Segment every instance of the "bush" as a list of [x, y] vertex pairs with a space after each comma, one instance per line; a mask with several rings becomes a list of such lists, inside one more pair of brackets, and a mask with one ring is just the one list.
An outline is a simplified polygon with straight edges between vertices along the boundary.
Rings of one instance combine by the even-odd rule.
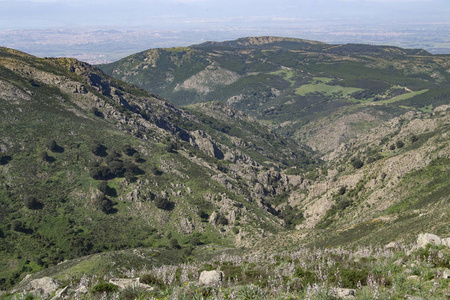
[[396, 147], [399, 149], [403, 147], [404, 146], [404, 142], [402, 140], [398, 140], [396, 143]]
[[29, 209], [37, 209], [41, 207], [41, 204], [35, 197], [29, 196], [25, 198], [24, 202], [25, 206]]
[[201, 219], [203, 223], [204, 222], [208, 221], [209, 217], [209, 214], [202, 210], [199, 210], [197, 214]]
[[137, 151], [129, 145], [126, 145], [124, 148], [123, 152], [128, 156], [130, 157], [134, 155], [136, 152], [137, 154]]
[[105, 292], [108, 293], [115, 292], [118, 290], [118, 286], [115, 285], [111, 283], [105, 282], [101, 282], [92, 287], [91, 292], [94, 293], [101, 293]]
[[161, 209], [166, 210], [170, 209], [171, 205], [171, 201], [170, 203], [169, 199], [161, 197], [159, 197], [155, 199], [155, 204], [157, 208]]
[[224, 226], [228, 225], [228, 223], [229, 223], [227, 218], [224, 215], [220, 214], [219, 214], [216, 220], [217, 224], [223, 225]]
[[419, 139], [416, 135], [412, 135], [410, 138], [410, 142], [413, 143], [417, 142]]
[[107, 182], [105, 181], [101, 181], [99, 184], [98, 188], [100, 192], [101, 191], [103, 194], [107, 194], [108, 188]]
[[39, 156], [41, 160], [41, 161], [46, 162], [50, 161], [50, 157], [47, 153], [47, 151], [42, 151]]
[[61, 147], [57, 144], [55, 140], [52, 140], [47, 143], [47, 149], [52, 152], [61, 152], [62, 148], [63, 147]]
[[9, 162], [12, 158], [9, 156], [4, 154], [0, 154], [0, 165], [5, 165], [9, 163]]
[[169, 246], [174, 249], [179, 249], [182, 247], [179, 244], [178, 240], [175, 238], [173, 238], [169, 240]]
[[112, 213], [115, 211], [114, 207], [117, 203], [114, 202], [109, 199], [103, 195], [102, 195], [98, 201], [98, 205], [100, 209], [100, 210], [107, 214]]
[[198, 237], [193, 237], [190, 241], [191, 245], [196, 246], [201, 244], [200, 238]]
[[164, 289], [165, 287], [165, 285], [163, 281], [155, 276], [155, 275], [148, 273], [147, 274], [143, 274], [140, 278], [140, 282], [144, 283], [145, 284], [153, 286], [157, 286], [160, 289]]
[[107, 156], [106, 150], [108, 149], [103, 145], [96, 141], [91, 145], [91, 152], [96, 155], [99, 156], [103, 157]]
[[364, 165], [363, 161], [359, 158], [355, 158], [357, 159], [353, 160], [352, 165], [355, 169], [359, 169]]
[[23, 226], [21, 221], [19, 220], [13, 220], [11, 224], [11, 230], [18, 232], [19, 231], [23, 230]]

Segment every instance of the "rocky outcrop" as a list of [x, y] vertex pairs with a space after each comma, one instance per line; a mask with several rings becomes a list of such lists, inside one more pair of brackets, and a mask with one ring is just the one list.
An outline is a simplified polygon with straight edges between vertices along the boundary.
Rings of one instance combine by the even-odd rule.
[[43, 278], [33, 280], [30, 282], [30, 286], [33, 291], [39, 294], [43, 294], [44, 296], [45, 297], [51, 294], [57, 290], [61, 285], [60, 283], [53, 279], [49, 277], [41, 277]]
[[199, 280], [199, 283], [202, 285], [207, 285], [211, 286], [213, 285], [217, 285], [222, 281], [224, 277], [224, 273], [223, 272], [214, 270], [215, 271], [205, 271], [201, 272]]
[[7, 101], [12, 101], [17, 104], [22, 100], [27, 100], [25, 101], [31, 100], [31, 95], [29, 94], [25, 91], [19, 88], [8, 82], [1, 80], [0, 81], [0, 99], [3, 99]]
[[191, 136], [190, 141], [191, 145], [198, 147], [199, 150], [205, 153], [210, 156], [214, 157], [218, 159], [223, 159], [224, 155], [222, 151], [218, 148], [217, 144], [213, 141], [212, 137], [200, 130], [196, 130], [196, 131], [191, 132]]
[[217, 88], [221, 86], [229, 85], [235, 82], [240, 78], [239, 74], [223, 68], [219, 67], [215, 64], [209, 66], [205, 69], [194, 75], [185, 80], [182, 84], [178, 84], [173, 91], [188, 90], [194, 90], [201, 94], [205, 94], [209, 93], [213, 91]]

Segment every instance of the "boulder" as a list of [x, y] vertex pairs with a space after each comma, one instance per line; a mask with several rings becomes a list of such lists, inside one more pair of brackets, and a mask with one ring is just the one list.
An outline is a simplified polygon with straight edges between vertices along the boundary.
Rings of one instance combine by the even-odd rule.
[[355, 297], [355, 295], [356, 291], [353, 289], [339, 288], [335, 288], [333, 289], [334, 293], [334, 297], [335, 296], [340, 299], [350, 299]]
[[199, 280], [199, 283], [203, 285], [216, 285], [220, 283], [223, 279], [224, 278], [224, 274], [223, 272], [214, 270], [215, 271], [205, 271], [201, 272]]
[[70, 286], [67, 286], [62, 289], [57, 290], [54, 297], [50, 300], [56, 300], [65, 299], [68, 293], [69, 287]]
[[442, 278], [446, 279], [450, 279], [450, 269], [446, 269], [443, 271]]
[[49, 277], [42, 277], [44, 278], [36, 279], [31, 281], [30, 284], [33, 290], [38, 291], [42, 293], [47, 296], [51, 294], [58, 289], [61, 285], [60, 283], [53, 279]]
[[444, 238], [440, 241], [442, 241], [442, 245], [447, 246], [445, 247], [450, 247], [450, 237], [448, 238]]
[[132, 279], [124, 278], [113, 278], [108, 281], [111, 283], [118, 286], [120, 290], [125, 289], [131, 287], [135, 287], [150, 291], [154, 289], [150, 286], [146, 284], [140, 282], [140, 278], [130, 278]]
[[442, 245], [442, 240], [437, 236], [433, 234], [426, 233], [424, 234], [419, 234], [417, 241], [417, 247], [420, 248], [424, 248], [429, 244], [433, 245], [438, 246]]

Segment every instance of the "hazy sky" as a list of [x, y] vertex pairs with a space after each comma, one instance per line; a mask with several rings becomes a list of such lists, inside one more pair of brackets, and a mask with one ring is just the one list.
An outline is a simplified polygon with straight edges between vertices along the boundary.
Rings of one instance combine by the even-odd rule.
[[127, 27], [144, 26], [156, 29], [205, 28], [219, 28], [227, 26], [243, 27], [260, 26], [287, 26], [304, 22], [349, 22], [353, 23], [388, 22], [406, 23], [411, 22], [450, 22], [450, 0], [146, 0], [8, 0], [0, 0], [0, 30], [11, 29], [34, 29], [54, 27], [101, 26]]

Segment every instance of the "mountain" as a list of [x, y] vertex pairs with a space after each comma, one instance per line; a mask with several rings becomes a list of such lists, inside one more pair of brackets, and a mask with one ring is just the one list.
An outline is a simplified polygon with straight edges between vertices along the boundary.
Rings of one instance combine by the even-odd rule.
[[277, 194], [287, 192], [301, 180], [299, 176], [282, 174], [283, 170], [290, 167], [313, 166], [321, 162], [309, 147], [301, 145], [290, 139], [279, 136], [247, 115], [218, 103], [204, 104], [201, 111], [192, 106], [192, 113], [176, 107], [170, 103], [135, 86], [118, 81], [104, 74], [97, 68], [73, 59], [38, 58], [10, 49], [0, 48], [0, 95], [2, 118], [0, 124], [0, 206], [1, 222], [0, 231], [2, 260], [10, 263], [0, 265], [1, 287], [10, 287], [26, 272], [34, 271], [70, 258], [102, 251], [140, 247], [154, 247], [180, 243], [184, 247], [191, 242], [209, 244], [242, 245], [251, 244], [258, 236], [271, 235], [283, 228], [283, 218], [269, 203]]
[[[450, 252], [437, 246], [423, 250], [402, 246], [416, 240], [419, 233], [430, 232], [446, 238], [449, 234], [450, 105], [448, 95], [449, 57], [431, 55], [421, 50], [406, 50], [390, 46], [334, 45], [293, 39], [262, 37], [219, 43], [211, 42], [191, 47], [149, 50], [118, 62], [125, 73], [155, 85], [155, 92], [104, 74], [114, 65], [96, 67], [68, 58], [38, 58], [12, 49], [0, 48], [0, 259], [0, 288], [10, 290], [14, 286], [19, 291], [35, 278], [50, 276], [63, 282], [73, 293], [100, 298], [100, 292], [118, 288], [103, 281], [116, 276], [135, 278], [137, 269], [155, 289], [150, 298], [196, 297], [197, 272], [219, 270], [224, 271], [230, 293], [239, 292], [240, 298], [288, 298], [290, 291], [297, 291], [304, 297], [323, 291], [317, 286], [323, 283], [324, 293], [332, 292], [325, 283], [356, 289], [358, 281], [362, 287], [359, 292], [394, 296], [418, 295], [418, 289], [406, 284], [407, 269], [424, 278], [438, 278], [448, 264]], [[202, 298], [225, 292], [213, 287], [200, 288]], [[381, 246], [367, 250], [342, 250], [370, 245]], [[443, 283], [435, 289], [437, 297], [444, 296]], [[388, 289], [394, 284], [400, 288], [393, 295]], [[395, 243], [395, 254], [384, 245]], [[264, 98], [262, 91], [270, 91], [274, 95]], [[411, 266], [416, 257], [422, 257], [415, 267]], [[93, 289], [82, 293], [82, 285]], [[235, 96], [229, 102], [226, 91]], [[428, 260], [433, 269], [426, 271]], [[177, 95], [186, 95], [181, 103]]]
[[[434, 55], [419, 49], [405, 49], [389, 46], [378, 46], [355, 44], [342, 44], [334, 45], [318, 42], [290, 38], [268, 37], [251, 37], [225, 42], [209, 42], [182, 48], [153, 49], [135, 54], [113, 63], [99, 66], [102, 70], [116, 78], [132, 83], [181, 105], [210, 101], [219, 101], [227, 104], [271, 125], [274, 130], [313, 146], [317, 140], [317, 136], [310, 136], [303, 127], [338, 111], [345, 115], [351, 113], [364, 112], [378, 117], [386, 116], [374, 122], [382, 122], [413, 110], [429, 112], [441, 104], [448, 104], [450, 92], [449, 78], [450, 56]], [[344, 139], [359, 134], [348, 127]], [[338, 138], [343, 133], [338, 131], [333, 134]], [[364, 126], [358, 123], [354, 126]]]

